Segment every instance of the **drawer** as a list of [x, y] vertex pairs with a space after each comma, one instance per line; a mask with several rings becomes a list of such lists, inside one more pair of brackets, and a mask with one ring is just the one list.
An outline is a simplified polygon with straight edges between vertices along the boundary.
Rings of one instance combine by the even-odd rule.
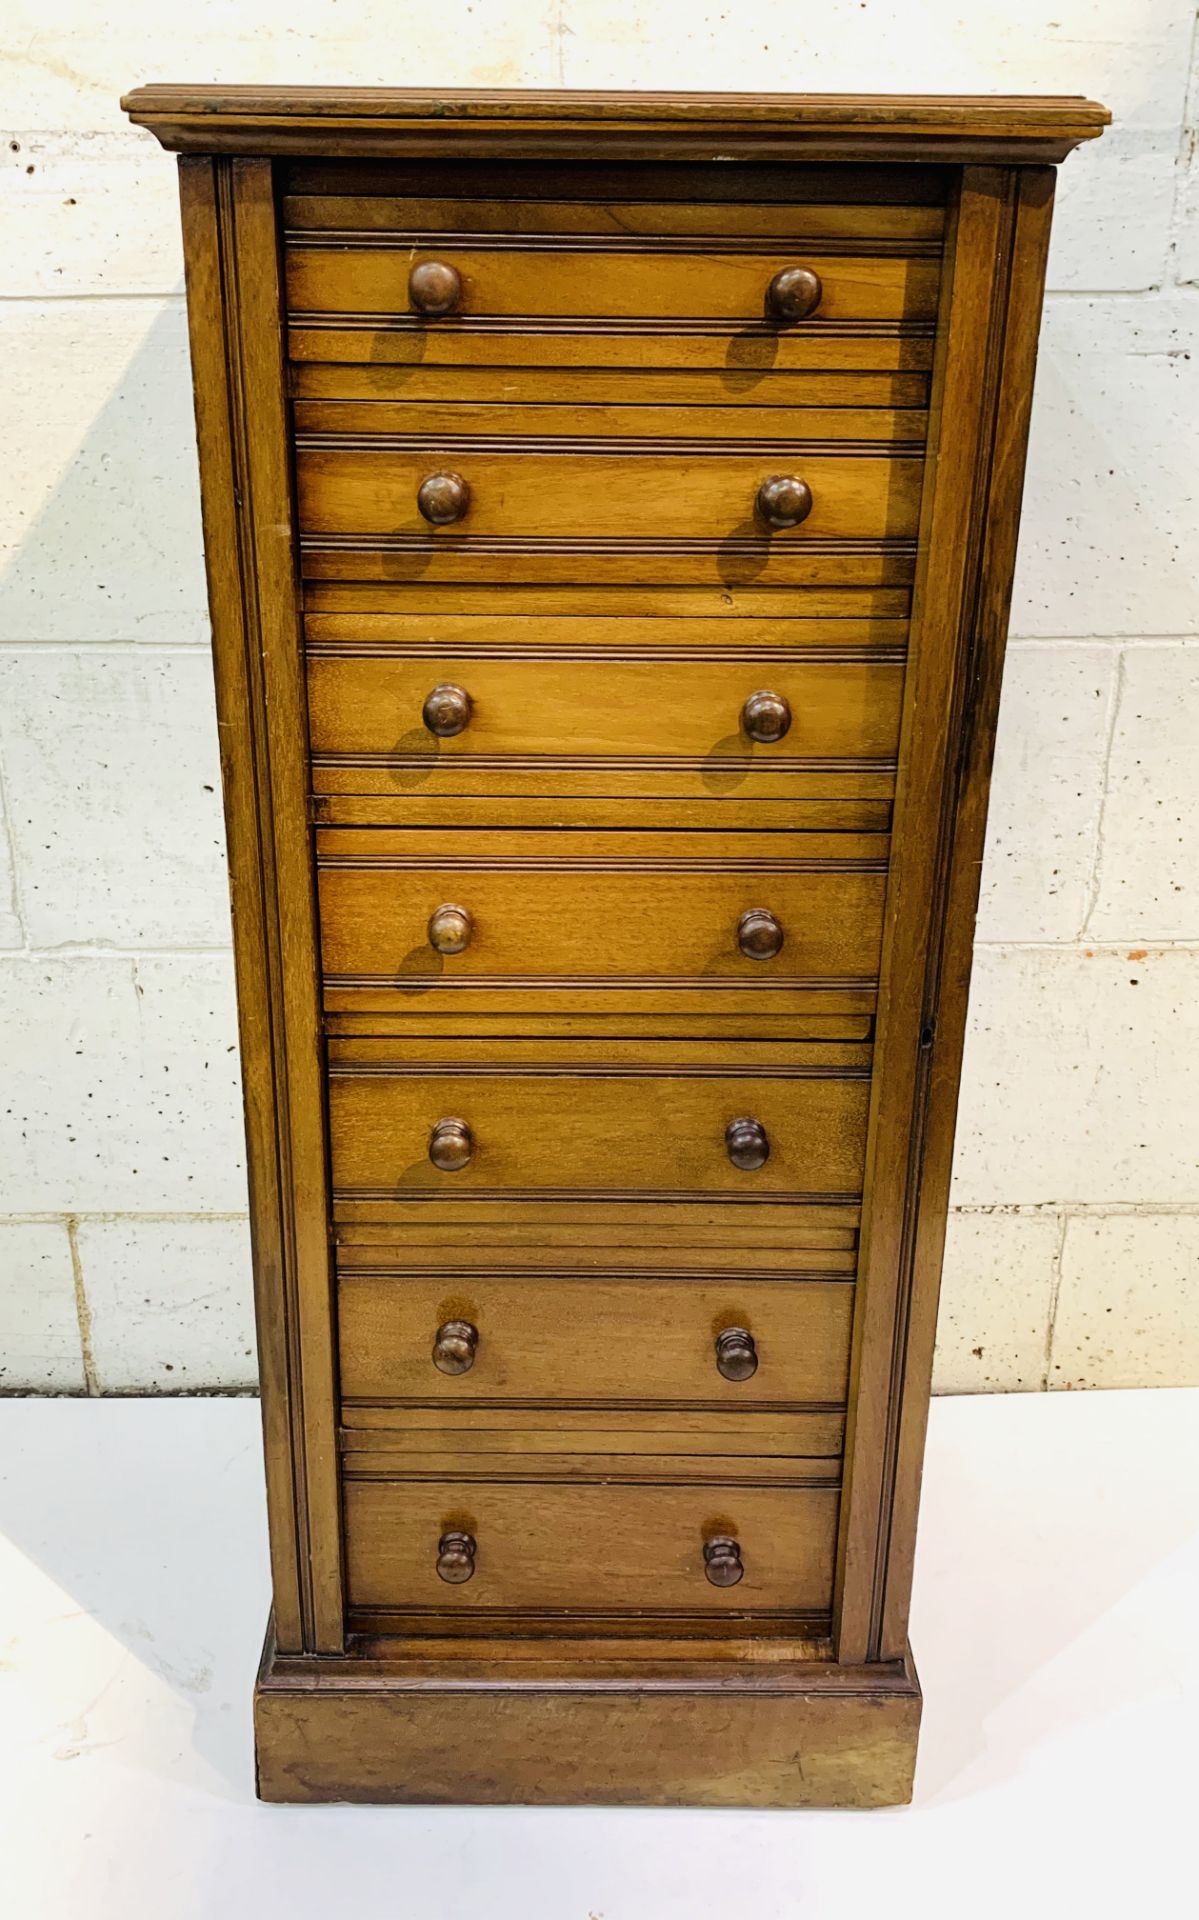
[[504, 439], [621, 441], [635, 445], [648, 441], [720, 442], [728, 448], [819, 447], [920, 453], [927, 431], [927, 413], [919, 407], [859, 406], [836, 388], [852, 376], [828, 376], [824, 398], [809, 404], [736, 404], [728, 392], [717, 405], [657, 405], [635, 387], [647, 377], [637, 371], [625, 376], [634, 389], [615, 404], [589, 403], [564, 390], [540, 404], [509, 400], [496, 391], [480, 401], [454, 395], [436, 402], [384, 399], [295, 401], [293, 423], [300, 436], [420, 437], [435, 443], [447, 437], [462, 441]]
[[[868, 1066], [806, 1066], [804, 1045], [643, 1043], [477, 1042], [446, 1045], [343, 1039], [330, 1041], [329, 1114], [333, 1183], [337, 1201], [425, 1196], [447, 1199], [549, 1195], [670, 1200], [733, 1197], [742, 1202], [786, 1196], [855, 1197], [861, 1190], [869, 1089]], [[733, 1164], [726, 1129], [746, 1118], [764, 1133], [768, 1158], [752, 1168]], [[430, 1150], [461, 1163], [452, 1170], [432, 1164]], [[869, 1057], [869, 1049], [839, 1048], [842, 1058]], [[761, 1138], [754, 1132], [752, 1152], [740, 1158], [760, 1159]]]
[[399, 1278], [416, 1271], [449, 1279], [484, 1278], [497, 1266], [509, 1280], [546, 1272], [580, 1277], [585, 1273], [670, 1277], [685, 1270], [693, 1277], [722, 1282], [738, 1278], [852, 1281], [856, 1272], [860, 1209], [854, 1204], [805, 1206], [788, 1203], [741, 1208], [734, 1201], [686, 1213], [686, 1226], [680, 1226], [677, 1210], [648, 1205], [512, 1206], [504, 1202], [473, 1202], [469, 1215], [478, 1232], [463, 1233], [461, 1209], [450, 1199], [443, 1207], [418, 1199], [397, 1202], [391, 1225], [341, 1223], [336, 1232], [338, 1272], [352, 1279], [362, 1272]]
[[[659, 451], [630, 452], [622, 441], [592, 442], [584, 450], [566, 451], [552, 441], [501, 442], [409, 436], [349, 436], [298, 434], [296, 466], [300, 524], [308, 535], [415, 536], [467, 549], [475, 538], [578, 539], [750, 540], [763, 547], [828, 539], [905, 540], [915, 537], [924, 463], [917, 457], [795, 453], [786, 443], [748, 452], [687, 449], [678, 443]], [[812, 509], [798, 525], [772, 531], [756, 512], [757, 491], [769, 478], [794, 474], [810, 488]], [[433, 527], [418, 511], [417, 492], [427, 479], [452, 472], [469, 486], [469, 503], [458, 521]]]
[[[414, 324], [434, 333], [486, 321], [639, 321], [661, 327], [685, 321], [762, 322], [771, 280], [783, 270], [800, 267], [820, 277], [821, 297], [811, 327], [848, 321], [930, 321], [935, 318], [940, 274], [939, 247], [929, 256], [869, 252], [866, 240], [856, 254], [737, 238], [721, 245], [602, 247], [571, 245], [546, 234], [536, 246], [513, 241], [502, 247], [467, 235], [441, 235], [423, 242], [416, 235], [339, 232], [322, 246], [310, 236], [293, 233], [286, 252], [286, 296], [291, 313], [409, 316]], [[431, 260], [453, 266], [462, 291], [453, 315], [431, 319], [414, 312], [409, 293], [409, 273]]]
[[511, 582], [502, 589], [469, 583], [368, 578], [351, 581], [312, 583], [305, 591], [306, 623], [313, 638], [337, 639], [359, 631], [376, 642], [406, 631], [424, 639], [444, 632], [465, 641], [473, 630], [485, 641], [499, 633], [517, 645], [577, 638], [595, 645], [619, 639], [622, 628], [645, 640], [656, 630], [671, 647], [739, 644], [740, 635], [749, 635], [751, 645], [806, 646], [887, 646], [904, 643], [912, 599], [908, 587], [817, 586], [777, 588], [767, 583], [663, 585], [652, 580], [599, 588], [593, 584]]
[[[515, 1483], [463, 1477], [387, 1483], [347, 1478], [343, 1489], [348, 1598], [352, 1609], [479, 1613], [514, 1609], [616, 1614], [824, 1613], [831, 1603], [838, 1497], [835, 1487], [655, 1486]], [[466, 1581], [448, 1582], [437, 1573], [440, 1543], [451, 1534], [467, 1534], [474, 1545], [473, 1571]], [[713, 1585], [706, 1574], [705, 1545], [717, 1540], [735, 1542], [743, 1575], [734, 1585]], [[448, 1569], [459, 1572], [469, 1555], [458, 1548]]]
[[[936, 332], [932, 321], [832, 324], [826, 321], [784, 330], [768, 323], [701, 322], [688, 328], [677, 322], [662, 331], [652, 323], [609, 322], [607, 331], [599, 323], [541, 322], [537, 326], [485, 321], [427, 324], [410, 315], [292, 312], [287, 346], [295, 369], [320, 366], [463, 372], [475, 383], [489, 370], [519, 370], [573, 379], [579, 374], [617, 371], [652, 381], [677, 373], [700, 381], [700, 397], [716, 401], [722, 394], [741, 399], [779, 397], [791, 381], [811, 375], [930, 376]], [[471, 391], [452, 381], [452, 393]]]
[[486, 183], [475, 169], [440, 163], [435, 171], [423, 166], [291, 170], [293, 188], [282, 196], [282, 220], [290, 242], [375, 235], [388, 244], [407, 245], [426, 237], [496, 236], [496, 245], [576, 236], [579, 244], [628, 246], [639, 238], [686, 244], [689, 237], [713, 245], [762, 243], [811, 246], [822, 241], [842, 248], [878, 242], [885, 248], [937, 247], [944, 232], [947, 183], [917, 168], [890, 175], [866, 168], [751, 170], [737, 166], [638, 169], [571, 167], [568, 174], [500, 165], [488, 168]]
[[[504, 233], [569, 222], [572, 231], [622, 234], [643, 230], [715, 234], [738, 229], [742, 219], [772, 223], [763, 230], [791, 233], [847, 232], [846, 215], [872, 235], [930, 237], [940, 233], [955, 177], [951, 166], [842, 158], [833, 163], [772, 157], [759, 161], [633, 160], [614, 158], [603, 135], [604, 156], [595, 162], [563, 153], [529, 159], [489, 153], [484, 166], [464, 151], [389, 156], [373, 149], [368, 159], [311, 155], [281, 157], [276, 167], [285, 227], [344, 228], [349, 205], [364, 209], [356, 224], [458, 230], [471, 220]], [[523, 125], [513, 146], [518, 149], [527, 142]]]
[[[295, 423], [305, 432], [318, 429], [322, 403], [354, 403], [353, 412], [362, 415], [365, 405], [435, 418], [435, 426], [445, 431], [444, 407], [491, 413], [496, 406], [527, 406], [552, 415], [560, 428], [563, 405], [610, 419], [638, 408], [673, 412], [688, 407], [701, 419], [705, 411], [712, 423], [757, 416], [752, 432], [773, 419], [781, 426], [793, 409], [822, 410], [843, 430], [836, 437], [861, 437], [854, 415], [883, 409], [893, 414], [896, 438], [924, 437], [930, 391], [930, 371], [919, 370], [912, 342], [906, 342], [910, 367], [871, 370], [848, 367], [792, 371], [774, 364], [743, 368], [715, 365], [687, 368], [524, 365], [494, 365], [479, 354], [477, 364], [438, 364], [445, 350], [446, 335], [428, 343], [437, 356], [407, 364], [388, 357], [365, 364], [297, 358], [291, 370]], [[316, 345], [326, 332], [297, 329], [297, 339]], [[454, 336], [460, 355], [471, 342], [471, 335]], [[417, 336], [395, 335], [393, 339], [417, 345]]]
[[[752, 755], [764, 760], [894, 762], [898, 747], [904, 674], [904, 659], [813, 659], [769, 648], [770, 628], [758, 629], [768, 657], [675, 658], [651, 655], [614, 657], [562, 644], [533, 658], [486, 657], [477, 650], [416, 651], [412, 658], [325, 652], [310, 642], [307, 674], [311, 748], [316, 755], [409, 755], [421, 749], [446, 757], [560, 755], [712, 760], [716, 771], [723, 757]], [[461, 685], [469, 697], [469, 720], [461, 732], [442, 738], [430, 732], [422, 715], [426, 698], [437, 684]], [[788, 729], [778, 741], [761, 743], [746, 732], [745, 702], [766, 687], [788, 703]]]
[[642, 1273], [635, 1267], [624, 1273], [473, 1273], [450, 1280], [444, 1272], [342, 1272], [338, 1294], [341, 1392], [344, 1400], [469, 1403], [499, 1399], [639, 1401], [749, 1406], [759, 1402], [843, 1406], [846, 1397], [853, 1287], [846, 1279], [787, 1280]]
[[343, 1471], [351, 1478], [387, 1481], [455, 1477], [460, 1471], [475, 1479], [535, 1478], [540, 1483], [596, 1480], [599, 1456], [610, 1479], [659, 1485], [714, 1481], [722, 1485], [839, 1484], [844, 1450], [845, 1414], [837, 1405], [767, 1406], [734, 1398], [697, 1407], [661, 1402], [635, 1404], [427, 1400], [423, 1401], [350, 1400], [343, 1397], [340, 1442]]
[[873, 980], [879, 964], [889, 838], [886, 834], [557, 831], [441, 832], [334, 828], [317, 833], [322, 966], [329, 982], [410, 986], [453, 981], [687, 981], [714, 987], [725, 981], [785, 984]]

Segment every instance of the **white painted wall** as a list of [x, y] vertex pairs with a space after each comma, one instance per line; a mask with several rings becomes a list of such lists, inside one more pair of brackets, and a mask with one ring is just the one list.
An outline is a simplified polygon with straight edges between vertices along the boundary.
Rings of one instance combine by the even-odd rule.
[[961, 1391], [1199, 1381], [1199, 444], [1199, 235], [1194, 12], [1183, 0], [1015, 0], [979, 11], [941, 0], [826, 0], [820, 9], [592, 0], [406, 0], [211, 0], [190, 13], [155, 0], [3, 0], [0, 49], [8, 84], [0, 245], [0, 562], [0, 1030], [0, 1388], [104, 1392], [246, 1388], [254, 1378], [241, 1124], [217, 767], [172, 160], [120, 118], [118, 94], [143, 80], [1089, 93], [1115, 109], [1116, 131], [1066, 164], [1061, 182], [984, 891], [938, 1360], [938, 1386]]

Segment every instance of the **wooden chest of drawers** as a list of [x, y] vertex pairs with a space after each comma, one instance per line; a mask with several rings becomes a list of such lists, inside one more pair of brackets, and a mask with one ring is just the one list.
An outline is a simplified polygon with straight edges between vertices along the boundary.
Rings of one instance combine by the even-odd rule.
[[920, 1706], [905, 1624], [974, 913], [1055, 164], [1107, 119], [1089, 102], [241, 91], [152, 87], [125, 103], [181, 160], [188, 289], [231, 865], [251, 1179], [275, 1605], [257, 1696], [260, 1791], [268, 1798], [875, 1806], [909, 1795]]

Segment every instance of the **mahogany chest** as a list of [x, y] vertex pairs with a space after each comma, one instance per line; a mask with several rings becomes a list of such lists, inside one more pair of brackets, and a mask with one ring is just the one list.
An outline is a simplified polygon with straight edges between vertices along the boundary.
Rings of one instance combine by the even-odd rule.
[[1055, 164], [1108, 119], [1083, 99], [908, 99], [153, 88], [123, 103], [180, 158], [188, 295], [231, 872], [250, 1169], [274, 1600], [255, 1706], [264, 1798], [870, 1806], [909, 1797], [921, 1700], [906, 1638], [916, 1512], [987, 786], [1018, 516]]

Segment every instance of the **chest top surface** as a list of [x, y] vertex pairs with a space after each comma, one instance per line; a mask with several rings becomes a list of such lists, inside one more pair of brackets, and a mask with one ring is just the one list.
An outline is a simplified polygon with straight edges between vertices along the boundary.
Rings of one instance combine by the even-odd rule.
[[1111, 119], [1107, 109], [1081, 96], [955, 96], [464, 90], [314, 87], [236, 87], [153, 84], [135, 89], [121, 100], [125, 112], [173, 151], [281, 155], [307, 152], [334, 156], [427, 153], [552, 155], [567, 149], [620, 158], [861, 158], [966, 161], [1060, 162], [1078, 143], [1098, 136]]

